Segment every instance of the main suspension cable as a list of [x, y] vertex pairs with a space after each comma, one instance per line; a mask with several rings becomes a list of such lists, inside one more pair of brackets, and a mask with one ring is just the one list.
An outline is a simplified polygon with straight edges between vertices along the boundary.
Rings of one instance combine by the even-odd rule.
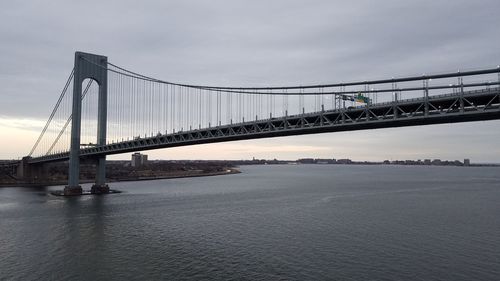
[[[108, 64], [118, 69], [127, 72], [125, 73], [108, 68], [108, 70], [119, 74], [139, 79], [144, 79], [153, 82], [161, 83], [183, 87], [195, 88], [209, 91], [218, 92], [260, 95], [281, 95], [284, 93], [271, 92], [274, 90], [289, 90], [294, 89], [298, 90], [313, 89], [320, 89], [316, 92], [306, 92], [302, 91], [296, 92], [286, 92], [287, 96], [296, 95], [300, 96], [307, 95], [350, 95], [364, 93], [384, 93], [393, 92], [395, 89], [381, 89], [341, 91], [325, 91], [325, 88], [341, 87], [345, 89], [346, 86], [355, 86], [371, 84], [382, 84], [402, 82], [447, 78], [461, 76], [470, 76], [483, 74], [500, 73], [500, 67], [481, 70], [447, 73], [432, 75], [415, 76], [403, 78], [396, 78], [358, 82], [354, 82], [330, 84], [309, 85], [303, 86], [264, 87], [222, 87], [195, 85], [169, 82], [150, 77], [131, 71], [108, 62]], [[487, 82], [458, 85], [460, 84], [450, 84], [439, 86], [426, 87], [428, 90], [465, 87], [473, 87], [489, 85], [500, 85], [500, 82], [491, 82]], [[410, 91], [423, 90], [423, 87], [412, 87], [408, 88], [399, 88], [398, 91]]]
[[69, 76], [56, 104], [46, 124], [38, 138], [31, 150], [28, 156], [31, 156], [36, 149], [48, 128], [52, 120], [58, 109], [61, 102], [65, 95], [74, 75], [74, 70], [73, 68]]
[[[443, 73], [439, 74], [427, 75], [404, 77], [400, 78], [382, 79], [366, 81], [350, 82], [342, 83], [324, 84], [297, 86], [284, 86], [262, 87], [223, 87], [217, 86], [197, 85], [177, 83], [161, 80], [143, 75], [118, 66], [109, 62], [107, 64], [132, 75], [155, 82], [170, 84], [178, 86], [196, 88], [200, 88], [208, 90], [279, 90], [302, 89], [325, 88], [366, 85], [369, 84], [384, 84], [402, 82], [418, 81], [423, 80], [438, 79], [456, 77], [471, 76], [485, 74], [500, 73], [500, 67], [460, 72]], [[112, 71], [114, 70], [108, 69]]]
[[[62, 135], [71, 121], [72, 119], [72, 113], [68, 118], [65, 124], [54, 141], [51, 145], [49, 149], [45, 155], [49, 155], [50, 154]], [[93, 81], [94, 80], [90, 79], [87, 85], [82, 94], [81, 99], [83, 101]]]
[[[415, 76], [400, 78], [396, 78], [356, 82], [299, 86], [263, 87], [222, 87], [195, 85], [176, 83], [161, 80], [143, 75], [118, 66], [109, 62], [107, 64], [124, 72], [118, 71], [95, 63], [84, 58], [88, 62], [107, 70], [123, 75], [138, 79], [147, 80], [147, 81], [167, 84], [182, 87], [201, 89], [216, 93], [219, 91], [229, 93], [255, 94], [268, 95], [280, 95], [272, 90], [280, 90], [299, 89], [299, 92], [287, 92], [287, 95], [339, 95], [360, 94], [368, 91], [364, 90], [334, 92], [336, 91], [324, 91], [324, 88], [339, 87], [345, 89], [346, 86], [355, 86], [373, 84], [384, 84], [401, 82], [405, 82], [446, 78], [478, 75], [483, 74], [500, 73], [500, 67], [478, 70], [430, 75]], [[462, 87], [471, 87], [488, 85], [498, 85], [500, 82], [484, 82], [465, 85]], [[432, 89], [440, 89], [461, 87], [461, 85], [453, 85], [433, 86]], [[369, 91], [371, 93], [377, 93], [392, 92], [394, 89], [384, 89], [380, 90], [374, 89]], [[407, 91], [422, 90], [423, 88], [413, 88], [396, 89], [399, 91]], [[302, 90], [315, 88], [322, 89], [317, 92], [304, 92]], [[269, 92], [259, 92], [259, 90], [266, 90]], [[431, 86], [426, 89], [431, 89]]]

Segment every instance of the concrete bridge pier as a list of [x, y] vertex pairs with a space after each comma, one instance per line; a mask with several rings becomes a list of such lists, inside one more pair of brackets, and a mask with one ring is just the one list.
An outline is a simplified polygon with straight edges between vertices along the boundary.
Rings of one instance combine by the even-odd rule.
[[23, 180], [24, 182], [32, 184], [34, 183], [41, 184], [48, 182], [47, 175], [47, 166], [43, 164], [29, 164], [30, 157], [23, 157], [21, 161], [17, 167], [16, 173], [16, 177]]
[[95, 183], [91, 188], [91, 193], [94, 194], [100, 194], [109, 193], [110, 191], [109, 187], [106, 183], [105, 172], [105, 166], [106, 160], [105, 156], [104, 156], [97, 158], [96, 173], [96, 179]]

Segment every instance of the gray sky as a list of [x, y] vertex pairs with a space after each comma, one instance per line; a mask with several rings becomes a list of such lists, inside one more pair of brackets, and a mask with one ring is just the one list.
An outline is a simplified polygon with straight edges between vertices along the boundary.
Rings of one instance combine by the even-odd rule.
[[[0, 5], [0, 78], [1, 85], [0, 122], [1, 129], [0, 158], [15, 158], [27, 154], [40, 129], [38, 123], [19, 121], [24, 119], [46, 121], [72, 67], [74, 52], [78, 50], [107, 55], [110, 61], [138, 72], [171, 81], [218, 85], [291, 85], [360, 80], [483, 67], [494, 67], [500, 64], [499, 0], [365, 1], [236, 1], [72, 1], [3, 1]], [[434, 158], [456, 159], [469, 158], [473, 161], [500, 162], [500, 121], [483, 122], [338, 133], [206, 145], [149, 152], [151, 158], [174, 158], [178, 159], [215, 158], [235, 159], [257, 157], [269, 158], [328, 157], [376, 160]]]

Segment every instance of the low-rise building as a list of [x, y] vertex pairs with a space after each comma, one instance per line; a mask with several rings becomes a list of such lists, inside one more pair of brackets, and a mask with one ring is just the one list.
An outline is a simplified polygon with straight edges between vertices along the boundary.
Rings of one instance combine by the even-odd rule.
[[146, 165], [148, 161], [148, 156], [137, 152], [137, 153], [132, 154], [131, 161], [131, 166], [134, 167], [139, 167], [143, 165]]

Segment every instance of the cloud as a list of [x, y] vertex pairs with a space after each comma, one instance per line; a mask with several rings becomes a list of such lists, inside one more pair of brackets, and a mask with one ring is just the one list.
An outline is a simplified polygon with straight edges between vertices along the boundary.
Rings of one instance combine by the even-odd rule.
[[[3, 117], [2, 126], [24, 130], [35, 130], [49, 115], [72, 67], [74, 52], [78, 50], [107, 55], [112, 62], [139, 72], [166, 80], [211, 85], [289, 85], [361, 80], [472, 68], [497, 66], [500, 62], [499, 42], [500, 2], [496, 0], [469, 1], [465, 0], [449, 1], [435, 0], [409, 1], [389, 0], [329, 1], [297, 0], [255, 1], [231, 0], [207, 1], [101, 1], [93, 0], [81, 2], [57, 0], [49, 3], [37, 1], [4, 1], [0, 10], [0, 98], [0, 113]], [[482, 159], [500, 159], [500, 155], [492, 148], [500, 136], [499, 130], [489, 130], [489, 125], [461, 125], [404, 129], [364, 131], [347, 134], [328, 134], [280, 139], [280, 146], [266, 145], [275, 141], [255, 141], [245, 147], [264, 156], [297, 157], [310, 153], [324, 156], [333, 154], [361, 158], [405, 157], [405, 155], [442, 154], [449, 143], [449, 157], [461, 158], [464, 151]], [[5, 155], [14, 149], [7, 142], [0, 150], [0, 155]], [[243, 157], [245, 148], [232, 148], [231, 153]], [[212, 146], [223, 154], [223, 144]], [[199, 155], [216, 156], [200, 149]], [[27, 148], [16, 151], [20, 156]], [[474, 148], [470, 147], [471, 140], [475, 142]]]
[[45, 124], [46, 123], [39, 119], [27, 118], [13, 118], [5, 116], [0, 116], [0, 127], [5, 128], [17, 129], [31, 131], [35, 132], [40, 133]]

